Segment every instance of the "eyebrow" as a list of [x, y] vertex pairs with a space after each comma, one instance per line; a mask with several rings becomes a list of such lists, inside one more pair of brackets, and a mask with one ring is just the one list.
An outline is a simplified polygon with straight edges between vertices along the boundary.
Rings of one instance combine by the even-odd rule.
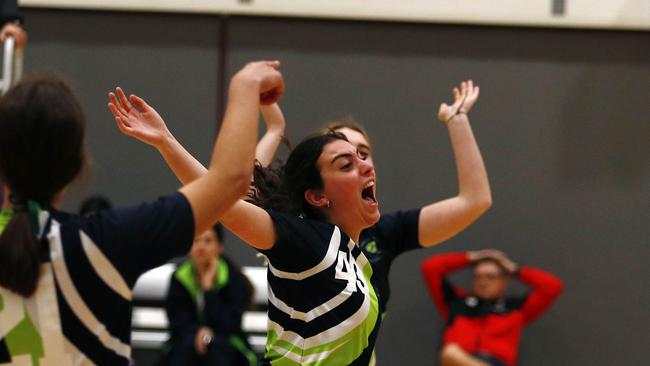
[[337, 155], [331, 160], [330, 164], [334, 164], [334, 162], [340, 158], [352, 158], [353, 156], [353, 154], [349, 153], [342, 153]]
[[364, 148], [368, 150], [371, 150], [371, 147], [368, 145], [361, 143], [359, 143], [357, 147], [357, 151], [360, 148]]

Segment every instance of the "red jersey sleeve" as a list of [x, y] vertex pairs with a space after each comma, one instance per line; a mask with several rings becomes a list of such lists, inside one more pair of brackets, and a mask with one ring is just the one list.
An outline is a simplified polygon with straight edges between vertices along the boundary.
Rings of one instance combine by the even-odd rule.
[[563, 289], [563, 285], [561, 281], [553, 275], [542, 270], [528, 267], [521, 267], [519, 273], [520, 280], [533, 289], [528, 296], [522, 308], [526, 323], [529, 323], [538, 318], [557, 298], [561, 293]]
[[452, 295], [459, 295], [463, 291], [459, 289], [453, 289], [445, 288], [444, 281], [444, 277], [450, 273], [464, 268], [469, 265], [469, 260], [466, 252], [461, 253], [452, 253], [435, 255], [428, 258], [422, 262], [421, 267], [422, 275], [429, 291], [442, 317], [446, 319], [448, 316], [448, 308], [447, 304], [450, 296], [450, 289], [455, 293]]

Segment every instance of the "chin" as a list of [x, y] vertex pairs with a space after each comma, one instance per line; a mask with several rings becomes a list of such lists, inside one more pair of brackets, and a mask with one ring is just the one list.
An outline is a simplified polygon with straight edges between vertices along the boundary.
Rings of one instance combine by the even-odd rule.
[[381, 215], [378, 210], [375, 214], [367, 218], [366, 222], [371, 226], [375, 225], [379, 220], [381, 216]]

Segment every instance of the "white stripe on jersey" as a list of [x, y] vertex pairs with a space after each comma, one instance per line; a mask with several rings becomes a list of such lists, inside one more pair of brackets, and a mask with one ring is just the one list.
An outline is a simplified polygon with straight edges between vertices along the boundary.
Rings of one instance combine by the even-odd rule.
[[291, 319], [297, 319], [305, 322], [309, 322], [322, 315], [332, 310], [347, 300], [352, 294], [352, 293], [345, 288], [338, 294], [326, 302], [314, 308], [307, 312], [302, 312], [295, 309], [276, 297], [270, 286], [268, 292], [268, 300], [279, 310], [285, 313], [291, 317]]
[[84, 251], [97, 275], [102, 279], [107, 286], [126, 300], [131, 301], [132, 297], [132, 293], [126, 282], [120, 274], [89, 237], [84, 232], [80, 231], [80, 238]]
[[279, 324], [269, 319], [268, 324], [269, 329], [275, 332], [278, 336], [278, 340], [285, 341], [295, 345], [302, 345], [303, 350], [319, 346], [337, 340], [352, 331], [358, 326], [364, 322], [368, 315], [370, 310], [370, 296], [364, 296], [363, 304], [360, 307], [352, 316], [333, 327], [310, 337], [305, 338], [294, 332], [286, 330]]
[[339, 248], [341, 237], [340, 229], [334, 225], [334, 230], [332, 234], [327, 252], [321, 262], [315, 266], [305, 271], [297, 273], [281, 271], [277, 269], [269, 262], [269, 269], [273, 275], [279, 278], [294, 280], [299, 281], [305, 279], [322, 271], [330, 267], [336, 260]]
[[113, 351], [120, 356], [130, 359], [131, 351], [131, 347], [109, 333], [105, 325], [100, 322], [88, 307], [79, 294], [71, 278], [66, 266], [64, 258], [63, 248], [60, 235], [60, 224], [52, 218], [50, 231], [47, 235], [50, 246], [50, 255], [55, 274], [63, 296], [73, 312], [81, 322], [91, 333], [96, 335], [102, 344], [107, 348]]
[[[268, 324], [268, 328], [276, 333], [279, 340], [283, 340], [295, 345], [302, 345], [303, 349], [307, 349], [322, 345], [331, 342], [344, 336], [350, 332], [365, 321], [370, 311], [371, 301], [371, 296], [365, 292], [364, 301], [356, 312], [348, 318], [335, 326], [310, 337], [305, 338], [294, 332], [285, 330], [281, 325], [269, 319]], [[356, 259], [357, 265], [368, 262], [364, 255], [361, 251], [359, 255]], [[362, 281], [366, 289], [371, 286], [363, 275], [358, 280]]]
[[319, 361], [324, 360], [328, 357], [335, 351], [339, 348], [346, 344], [349, 341], [345, 341], [333, 348], [320, 353], [316, 353], [302, 356], [296, 354], [279, 345], [275, 345], [271, 348], [280, 354], [284, 357], [288, 358], [295, 362], [302, 364], [307, 364]]

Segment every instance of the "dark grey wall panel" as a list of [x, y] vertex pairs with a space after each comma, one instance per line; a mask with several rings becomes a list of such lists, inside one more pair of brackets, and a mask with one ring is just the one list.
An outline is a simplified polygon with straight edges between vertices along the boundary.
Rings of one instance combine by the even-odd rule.
[[650, 91], [650, 33], [596, 32], [513, 28], [469, 27], [260, 19], [231, 19], [229, 30], [229, 72], [254, 59], [281, 59], [288, 89], [282, 104], [288, 119], [288, 135], [294, 142], [326, 120], [350, 113], [367, 126], [375, 145], [381, 207], [385, 211], [418, 206], [456, 194], [456, 177], [448, 135], [435, 118], [439, 102], [449, 100], [451, 87], [461, 79], [472, 78], [481, 85], [481, 97], [470, 118], [488, 167], [494, 198], [494, 207], [467, 231], [435, 249], [406, 254], [395, 262], [391, 277], [393, 296], [377, 347], [379, 365], [431, 365], [440, 340], [441, 323], [419, 275], [419, 262], [428, 255], [443, 251], [494, 247], [504, 250], [516, 260], [550, 270], [563, 278], [567, 290], [553, 308], [523, 334], [521, 365], [592, 365], [641, 364], [639, 350], [647, 343], [649, 295], [639, 286], [649, 274], [644, 264], [649, 254], [648, 199], [650, 160], [647, 98]]
[[119, 84], [128, 92], [140, 95], [157, 109], [180, 140], [203, 161], [209, 161], [214, 134], [217, 126], [215, 119], [217, 105], [219, 20], [213, 17], [91, 12], [28, 10], [26, 16], [30, 40], [25, 57], [25, 68], [27, 72], [46, 69], [62, 73], [70, 80], [81, 98], [88, 120], [87, 144], [92, 158], [92, 168], [88, 179], [80, 184], [80, 190], [71, 190], [66, 202], [68, 208], [76, 209], [79, 198], [89, 193], [102, 192], [120, 205], [136, 203], [176, 190], [179, 185], [155, 150], [120, 134], [107, 107], [107, 93]]

